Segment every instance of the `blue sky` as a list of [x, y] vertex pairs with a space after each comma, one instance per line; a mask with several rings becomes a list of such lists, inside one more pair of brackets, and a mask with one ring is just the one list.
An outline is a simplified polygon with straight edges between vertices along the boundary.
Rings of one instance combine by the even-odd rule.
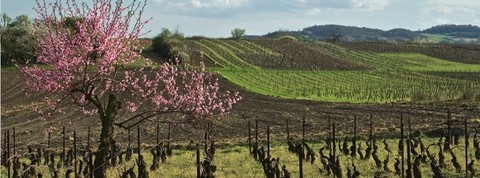
[[[231, 29], [238, 28], [246, 29], [246, 34], [260, 35], [281, 29], [288, 30], [299, 30], [313, 25], [334, 24], [376, 28], [386, 30], [394, 28], [406, 28], [412, 30], [416, 30], [428, 28], [434, 25], [445, 24], [467, 24], [480, 25], [480, 0], [148, 0], [143, 17], [153, 17], [152, 21], [144, 28], [151, 31], [148, 37], [157, 35], [163, 27], [170, 28], [178, 27], [186, 36], [199, 35], [211, 37], [229, 37]], [[35, 5], [35, 0], [1, 0], [1, 7], [2, 13], [6, 13], [12, 17], [23, 14], [28, 14], [32, 19], [36, 16], [32, 9]]]

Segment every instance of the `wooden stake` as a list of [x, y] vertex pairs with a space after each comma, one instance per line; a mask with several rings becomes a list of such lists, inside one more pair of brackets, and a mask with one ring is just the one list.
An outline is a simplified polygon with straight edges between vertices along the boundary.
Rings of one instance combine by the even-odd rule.
[[[447, 137], [446, 139], [448, 143], [449, 146], [450, 144], [450, 146], [454, 144], [452, 144], [451, 123], [451, 114], [449, 109], [447, 109]], [[449, 150], [445, 150], [443, 151], [447, 151]]]
[[271, 128], [267, 127], [267, 157], [270, 158], [270, 129]]
[[370, 122], [369, 137], [370, 140], [369, 141], [371, 147], [373, 147], [373, 118], [371, 113], [370, 115]]
[[412, 177], [412, 172], [411, 174], [412, 169], [411, 160], [411, 138], [410, 136], [411, 132], [411, 128], [410, 117], [408, 117], [408, 128], [407, 145], [407, 171], [408, 171], [407, 173], [407, 177]]
[[302, 129], [302, 144], [305, 143], [305, 116], [303, 116]]
[[130, 127], [128, 130], [128, 147], [132, 146], [131, 145], [131, 138]]
[[206, 128], [204, 135], [204, 149], [207, 150], [208, 146], [208, 133], [207, 129], [209, 128]]
[[[138, 155], [138, 162], [139, 160], [138, 164], [140, 165], [141, 148], [140, 132], [140, 128], [141, 127], [137, 126], [137, 139]], [[141, 174], [141, 170], [140, 166], [136, 166], [138, 167], [138, 172], [139, 176]]]
[[352, 151], [353, 154], [352, 154], [355, 158], [356, 154], [356, 146], [357, 130], [357, 118], [355, 114], [354, 116], [354, 132], [353, 145], [352, 145], [354, 149]]
[[298, 151], [299, 155], [299, 177], [302, 178], [303, 178], [303, 155], [302, 157], [303, 153], [303, 142], [300, 146]]
[[332, 147], [332, 127], [331, 116], [329, 116], [328, 119], [328, 139], [330, 139], [330, 142], [329, 149], [331, 153]]
[[214, 132], [213, 131], [213, 121], [212, 123], [210, 120], [208, 129], [209, 133], [208, 135], [210, 140], [210, 138], [213, 138], [213, 136], [212, 136]]
[[10, 178], [11, 176], [11, 171], [10, 156], [10, 132], [11, 131], [7, 130], [7, 158], [6, 156], [7, 161], [7, 165], [6, 165], [8, 170], [7, 171], [7, 176]]
[[400, 117], [401, 123], [401, 141], [400, 139], [401, 145], [401, 151], [402, 155], [401, 156], [402, 163], [401, 167], [402, 171], [401, 174], [402, 178], [406, 177], [404, 175], [405, 170], [404, 167], [404, 145], [403, 147], [404, 139], [404, 135], [403, 118], [403, 114], [402, 112]]
[[93, 178], [93, 168], [94, 170], [93, 161], [93, 152], [91, 149], [89, 152], [89, 158], [88, 163], [89, 161], [88, 165], [89, 163], [89, 177], [92, 178]]
[[2, 146], [2, 150], [6, 150], [6, 143], [7, 145], [6, 138], [7, 138], [6, 129], [4, 129], [2, 142], [3, 142]]
[[73, 146], [74, 160], [73, 158], [74, 162], [74, 174], [75, 178], [77, 178], [77, 159], [76, 161], [77, 155], [77, 149], [76, 145], [77, 145], [76, 131], [75, 130], [73, 134], [74, 136], [73, 135], [74, 142]]
[[168, 134], [167, 139], [168, 139], [167, 143], [168, 147], [170, 145], [171, 135], [171, 123], [168, 123]]
[[90, 145], [91, 129], [89, 126], [88, 128], [87, 143], [87, 148], [90, 149], [91, 148]]
[[255, 140], [258, 145], [258, 120], [256, 120], [256, 124], [255, 133], [255, 139], [257, 140]]
[[140, 132], [140, 128], [141, 127], [137, 126], [137, 142], [138, 154], [139, 158], [141, 154], [141, 147]]
[[249, 153], [253, 152], [252, 151], [251, 144], [251, 132], [250, 121], [248, 121], [248, 139], [249, 149]]
[[51, 133], [49, 130], [48, 135], [48, 140], [47, 145], [48, 143], [48, 148], [52, 147], [51, 146]]
[[[3, 131], [2, 144], [2, 151], [6, 151], [4, 152], [6, 153], [7, 144], [6, 140], [7, 136], [5, 128]], [[7, 160], [6, 156], [8, 155], [5, 154], [4, 156], [6, 157], [2, 157], [2, 162], [3, 164], [3, 160]], [[6, 166], [5, 164], [4, 166]]]
[[465, 115], [464, 122], [464, 129], [465, 145], [465, 169], [466, 167], [465, 171], [466, 171], [465, 177], [469, 176], [468, 175], [468, 171], [467, 167], [468, 163], [468, 151], [469, 143], [468, 126], [467, 128], [468, 122], [467, 118]]
[[201, 176], [200, 168], [201, 170], [200, 163], [200, 147], [198, 143], [196, 145], [196, 160], [197, 174], [197, 178], [200, 178]]
[[63, 126], [62, 133], [62, 156], [61, 160], [64, 165], [65, 163], [65, 155], [66, 157], [65, 148], [66, 150], [65, 146], [66, 148], [65, 144], [66, 140], [65, 130], [65, 126]]
[[157, 123], [156, 128], [156, 145], [159, 145], [159, 123]]
[[16, 131], [14, 126], [13, 129], [13, 155], [16, 155]]
[[290, 138], [289, 129], [289, 124], [288, 119], [286, 119], [286, 123], [287, 135], [287, 142]]
[[336, 123], [333, 123], [332, 128], [332, 133], [333, 149], [333, 158], [331, 158], [332, 160], [330, 161], [333, 161], [333, 163], [336, 156], [336, 137], [335, 139], [336, 134], [335, 131]]

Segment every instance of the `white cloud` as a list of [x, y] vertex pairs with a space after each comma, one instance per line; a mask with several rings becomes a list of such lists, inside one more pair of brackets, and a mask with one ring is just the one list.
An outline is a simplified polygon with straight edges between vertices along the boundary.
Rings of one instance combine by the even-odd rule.
[[204, 7], [205, 6], [201, 1], [197, 0], [192, 0], [191, 3], [193, 6], [194, 7], [201, 8], [199, 7]]
[[479, 7], [480, 6], [480, 2], [479, 4], [478, 0], [426, 0], [426, 4], [435, 5], [453, 5], [457, 6], [458, 5], [475, 6]]
[[316, 15], [322, 12], [323, 11], [319, 8], [311, 8], [313, 9], [309, 9], [305, 10], [305, 14], [308, 15], [313, 16], [311, 15]]
[[[249, 2], [249, 0], [189, 0], [191, 1], [181, 0], [174, 1], [172, 0], [153, 0], [155, 3], [160, 4], [168, 4], [166, 5], [177, 7], [183, 7], [204, 8], [222, 8], [235, 7], [243, 5]], [[168, 2], [166, 3], [166, 1], [170, 1]]]
[[452, 1], [448, 0], [427, 0], [420, 4], [421, 8], [418, 14], [420, 24], [418, 26], [424, 29], [429, 28], [434, 25], [451, 24], [470, 24], [477, 25], [479, 21], [478, 11], [480, 10], [480, 3], [472, 1], [466, 0], [456, 0]]
[[307, 3], [308, 0], [294, 0], [295, 2], [302, 3]]
[[213, 6], [218, 7], [234, 7], [243, 5], [249, 2], [249, 0], [213, 0]]
[[[299, 29], [313, 25], [334, 24], [377, 28], [385, 30], [396, 28], [406, 28], [414, 30], [429, 28], [434, 25], [449, 23], [462, 24], [473, 24], [480, 25], [480, 0], [352, 0], [148, 0], [156, 5], [148, 6], [155, 21], [151, 26], [172, 27], [179, 25], [186, 35], [203, 35], [217, 37], [226, 37], [230, 35], [231, 29], [238, 27], [247, 29], [247, 34], [265, 34], [282, 28], [292, 30]], [[151, 29], [158, 31], [159, 27]]]
[[473, 23], [476, 25], [480, 26], [480, 19], [475, 19]]
[[423, 11], [425, 13], [435, 13], [444, 15], [448, 15], [462, 13], [472, 13], [476, 14], [480, 9], [480, 2], [477, 0], [427, 0], [424, 4], [425, 8], [426, 7]]
[[389, 0], [350, 0], [351, 5], [355, 8], [365, 9], [372, 10], [376, 10], [385, 8], [390, 2]]
[[440, 18], [435, 18], [437, 19], [433, 19], [434, 24], [438, 25], [447, 24], [448, 24], [448, 20]]
[[458, 13], [469, 13], [474, 12], [474, 10], [466, 7], [460, 6], [435, 6], [431, 7], [427, 7], [424, 11], [427, 13], [433, 13], [447, 15]]
[[477, 14], [474, 20], [473, 19], [473, 24], [479, 26], [480, 26], [480, 14]]

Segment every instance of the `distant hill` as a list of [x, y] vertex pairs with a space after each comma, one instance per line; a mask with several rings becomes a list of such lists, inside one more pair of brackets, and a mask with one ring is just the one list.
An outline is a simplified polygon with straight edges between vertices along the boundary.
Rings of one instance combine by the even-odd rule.
[[[480, 44], [480, 27], [472, 25], [439, 25], [420, 31], [413, 31], [401, 28], [397, 28], [386, 31], [378, 29], [363, 27], [336, 25], [315, 25], [299, 31], [279, 31], [268, 33], [262, 37], [276, 37], [288, 35], [300, 38], [314, 39], [318, 40], [352, 42], [417, 42], [440, 43], [478, 44]], [[253, 38], [256, 36], [248, 36], [248, 38]]]
[[332, 40], [351, 41], [383, 41], [394, 40], [400, 42], [406, 42], [418, 37], [421, 37], [422, 35], [411, 31], [406, 29], [394, 29], [389, 31], [385, 31], [378, 29], [369, 28], [363, 27], [343, 26], [339, 25], [326, 25], [316, 26], [318, 25], [310, 27], [304, 28], [302, 31], [303, 33], [311, 38], [318, 39]]
[[435, 26], [425, 30], [421, 31], [421, 33], [434, 34], [452, 36], [460, 38], [480, 38], [480, 27], [472, 25], [459, 25], [449, 24], [447, 25], [441, 25]]

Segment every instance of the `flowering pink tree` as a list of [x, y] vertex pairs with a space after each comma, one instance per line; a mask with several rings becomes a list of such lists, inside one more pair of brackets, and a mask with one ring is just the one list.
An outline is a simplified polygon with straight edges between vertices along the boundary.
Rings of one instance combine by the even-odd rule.
[[73, 0], [68, 0], [64, 3], [58, 0], [52, 4], [38, 1], [35, 9], [38, 15], [35, 21], [37, 26], [35, 33], [38, 37], [37, 61], [40, 65], [18, 66], [28, 78], [27, 84], [30, 91], [46, 94], [44, 106], [35, 108], [39, 113], [50, 117], [52, 113], [60, 111], [64, 105], [74, 103], [80, 110], [89, 115], [98, 114], [102, 124], [99, 147], [95, 160], [95, 177], [104, 177], [106, 156], [112, 139], [113, 127], [118, 110], [125, 108], [132, 112], [139, 112], [137, 108], [151, 108], [148, 116], [174, 112], [186, 114], [198, 118], [204, 118], [213, 114], [222, 114], [231, 109], [233, 105], [242, 98], [236, 93], [220, 92], [217, 80], [203, 70], [181, 69], [174, 65], [164, 64], [157, 69], [127, 69], [123, 67], [141, 58], [138, 53], [139, 49], [137, 38], [140, 34], [143, 27], [147, 21], [142, 21], [141, 16], [146, 3], [134, 1], [127, 5], [123, 4], [122, 0], [95, 0], [90, 4], [78, 4]]

